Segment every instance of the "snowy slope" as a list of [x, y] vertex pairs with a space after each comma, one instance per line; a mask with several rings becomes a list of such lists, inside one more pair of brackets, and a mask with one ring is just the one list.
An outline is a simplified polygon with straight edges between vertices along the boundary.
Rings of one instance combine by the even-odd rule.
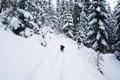
[[119, 71], [120, 65], [120, 61], [117, 60], [115, 56], [116, 55], [111, 54], [107, 54], [103, 56], [104, 58], [104, 62], [103, 63], [104, 65], [103, 70], [105, 75], [104, 75], [107, 79], [108, 80], [120, 80], [120, 69]]
[[[120, 72], [117, 72], [120, 65], [120, 63], [114, 58], [109, 58], [114, 56], [106, 55], [104, 56], [106, 59], [104, 63], [105, 65], [103, 71], [104, 69], [105, 74], [104, 76], [99, 73], [101, 72], [98, 71], [96, 66], [89, 60], [90, 56], [94, 54], [95, 52], [92, 50], [82, 46], [80, 46], [80, 49], [78, 49], [76, 43], [70, 39], [69, 39], [62, 35], [48, 34], [46, 39], [47, 43], [47, 46], [45, 47], [41, 46], [41, 42], [43, 42], [45, 41], [41, 39], [41, 36], [34, 35], [34, 36], [27, 39], [14, 35], [13, 33], [0, 30], [0, 38], [1, 36], [0, 43], [0, 80], [120, 80], [119, 74]], [[60, 50], [60, 46], [61, 44], [65, 46], [65, 48], [64, 52], [61, 52]], [[114, 70], [114, 75], [111, 76], [111, 74]], [[108, 61], [110, 60], [111, 62]], [[109, 65], [109, 69], [108, 67]]]

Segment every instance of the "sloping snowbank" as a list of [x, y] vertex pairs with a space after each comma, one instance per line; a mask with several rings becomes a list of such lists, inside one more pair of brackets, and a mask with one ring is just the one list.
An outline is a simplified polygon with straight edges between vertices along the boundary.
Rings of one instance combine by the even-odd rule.
[[[34, 35], [34, 36], [27, 39], [15, 35], [11, 32], [0, 30], [0, 38], [1, 36], [0, 43], [0, 80], [120, 80], [120, 74], [119, 70], [120, 62], [115, 59], [113, 55], [105, 55], [104, 57], [105, 61], [104, 62], [104, 66], [103, 71], [105, 75], [104, 76], [100, 74], [100, 73], [97, 69], [97, 67], [93, 64], [94, 60], [93, 56], [96, 52], [83, 46], [80, 46], [80, 49], [78, 49], [76, 43], [70, 39], [62, 35], [46, 34], [45, 38], [47, 45], [46, 47], [41, 46], [41, 43], [44, 43], [44, 39], [42, 39], [42, 36], [40, 36]], [[65, 49], [62, 53], [60, 50], [60, 45], [64, 45], [65, 47]], [[89, 58], [92, 57], [92, 59]]]
[[107, 54], [103, 56], [104, 58], [104, 60], [103, 65], [104, 63], [103, 68], [104, 75], [107, 79], [108, 80], [120, 80], [120, 69], [119, 71], [120, 65], [120, 61], [118, 61], [116, 57], [114, 56], [116, 55], [111, 54]]
[[37, 37], [35, 36], [28, 39], [27, 39], [20, 37], [19, 37], [15, 35], [11, 32], [8, 32], [0, 30], [0, 38], [1, 36], [0, 41], [0, 80], [26, 80], [26, 77], [30, 75], [30, 74], [35, 68], [38, 64], [47, 54], [48, 53], [44, 47], [42, 47], [38, 41]]

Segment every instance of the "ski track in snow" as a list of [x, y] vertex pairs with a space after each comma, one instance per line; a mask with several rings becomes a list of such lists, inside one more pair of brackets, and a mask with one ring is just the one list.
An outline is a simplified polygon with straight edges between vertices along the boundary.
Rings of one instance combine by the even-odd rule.
[[39, 67], [39, 68], [36, 73], [32, 76], [30, 80], [37, 80], [41, 79], [46, 80], [51, 80], [49, 79], [54, 80], [59, 80], [61, 77], [62, 76], [58, 73], [61, 73], [61, 68], [63, 60], [63, 58], [64, 54], [59, 52], [55, 52], [53, 51], [49, 53], [52, 55], [47, 56], [45, 59]]
[[[51, 37], [51, 39], [47, 41], [47, 45], [45, 48], [41, 46], [38, 40], [39, 39], [38, 35], [37, 37], [33, 36], [32, 38], [28, 39], [21, 38], [13, 35], [14, 34], [7, 34], [10, 32], [0, 32], [1, 33], [0, 35], [2, 38], [0, 41], [1, 44], [5, 46], [0, 46], [2, 53], [0, 53], [0, 65], [1, 63], [0, 70], [0, 80], [120, 80], [120, 75], [118, 70], [120, 65], [119, 63], [114, 56], [106, 55], [104, 64], [103, 71], [105, 75], [101, 75], [97, 68], [94, 64], [90, 62], [87, 56], [89, 54], [91, 55], [96, 53], [94, 51], [83, 46], [82, 47], [81, 45], [79, 50], [78, 47], [75, 42], [68, 38], [62, 35], [52, 35], [47, 38]], [[60, 51], [60, 45], [64, 45], [65, 47], [64, 52]], [[8, 46], [4, 45], [4, 40]], [[113, 74], [110, 73], [112, 72]], [[17, 43], [17, 47], [16, 45]], [[113, 65], [114, 63], [114, 67]]]
[[[48, 47], [50, 51], [50, 54], [52, 54], [46, 57], [45, 58], [42, 63], [37, 70], [30, 78], [29, 80], [40, 80], [38, 79], [47, 80], [88, 80], [92, 78], [94, 78], [94, 76], [87, 76], [86, 78], [86, 75], [89, 75], [91, 74], [88, 74], [87, 69], [85, 73], [85, 71], [83, 71], [88, 68], [86, 67], [88, 66], [84, 67], [83, 68], [84, 64], [88, 64], [89, 67], [89, 65], [86, 60], [81, 57], [79, 53], [78, 55], [78, 50], [76, 46], [72, 44], [72, 45], [69, 43], [70, 42], [63, 39], [60, 40], [55, 40], [58, 41], [54, 43], [57, 43], [53, 45]], [[60, 44], [64, 44], [65, 48], [65, 49], [62, 53], [59, 48], [60, 48], [59, 46]], [[81, 73], [87, 74], [85, 75], [81, 75]], [[52, 44], [51, 42], [50, 46]], [[62, 42], [65, 41], [64, 43]]]

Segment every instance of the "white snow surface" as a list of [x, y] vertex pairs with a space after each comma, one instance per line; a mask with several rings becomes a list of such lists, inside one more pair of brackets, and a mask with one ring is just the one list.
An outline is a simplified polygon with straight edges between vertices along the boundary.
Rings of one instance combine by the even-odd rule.
[[101, 11], [101, 8], [98, 6], [96, 10], [99, 12]]
[[104, 64], [103, 70], [105, 71], [103, 71], [104, 75], [107, 79], [108, 80], [120, 80], [120, 73], [119, 69], [118, 69], [120, 65], [120, 61], [117, 60], [115, 56], [116, 55], [111, 54], [107, 54], [103, 56], [105, 60], [104, 60], [103, 64]]
[[[99, 71], [97, 69], [96, 65], [92, 62], [94, 62], [93, 54], [94, 56], [96, 52], [95, 52], [91, 49], [89, 49], [81, 45], [79, 50], [77, 47], [78, 47], [74, 41], [62, 35], [51, 34], [49, 33], [45, 35], [49, 38], [41, 39], [43, 37], [36, 35], [35, 35], [29, 38], [24, 38], [17, 36], [12, 33], [8, 31], [4, 31], [0, 29], [0, 38], [1, 36], [0, 43], [0, 80], [120, 80], [120, 73], [119, 69], [120, 63], [114, 56], [109, 54], [104, 56], [105, 60], [104, 63], [104, 67], [103, 69], [104, 75], [101, 75]], [[45, 47], [41, 46], [40, 43], [44, 40], [48, 41], [47, 42], [47, 46]], [[64, 51], [62, 53], [60, 50], [60, 45], [64, 45], [65, 47]]]

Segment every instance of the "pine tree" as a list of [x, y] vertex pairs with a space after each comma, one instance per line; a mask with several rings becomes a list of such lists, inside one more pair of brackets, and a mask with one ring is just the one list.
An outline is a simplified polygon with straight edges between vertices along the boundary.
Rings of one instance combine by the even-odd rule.
[[116, 35], [114, 33], [114, 21], [113, 14], [111, 9], [110, 4], [107, 4], [107, 8], [108, 16], [107, 14], [108, 19], [107, 17], [109, 25], [109, 32], [108, 30], [109, 38], [109, 42], [108, 40], [109, 44], [109, 45], [111, 49], [110, 51], [111, 53], [115, 50], [111, 48], [113, 47], [112, 46], [116, 41], [115, 42], [116, 38]]
[[70, 7], [68, 0], [65, 4], [66, 8], [65, 6], [65, 10], [62, 17], [63, 18], [62, 25], [63, 23], [62, 28], [64, 34], [65, 32], [65, 36], [66, 34], [67, 36], [72, 38], [73, 37], [71, 33], [72, 33], [73, 21], [72, 14], [70, 9], [71, 5]]
[[56, 15], [55, 21], [56, 23], [56, 28], [59, 32], [60, 21], [60, 17], [61, 17], [60, 13], [61, 9], [60, 11], [61, 5], [61, 4], [60, 0], [57, 0], [56, 3], [57, 4], [56, 7], [56, 11], [55, 15]]
[[107, 16], [105, 15], [107, 15], [106, 4], [105, 5], [106, 1], [104, 0], [93, 0], [92, 2], [91, 9], [92, 7], [89, 17], [89, 31], [87, 35], [87, 42], [86, 42], [88, 47], [90, 47], [94, 49], [95, 51], [99, 51], [99, 53], [105, 53], [109, 50], [108, 39], [109, 38], [108, 33], [109, 24], [107, 20]]
[[[12, 7], [7, 14], [8, 14], [5, 19], [6, 20], [2, 23], [6, 23], [5, 21], [7, 21], [7, 22], [6, 26], [8, 26], [4, 29], [10, 29], [16, 34], [24, 37], [28, 37], [30, 36], [26, 35], [26, 29], [28, 33], [30, 30], [30, 34], [33, 33], [31, 34], [37, 33], [37, 35], [40, 29], [39, 28], [40, 28], [47, 26], [54, 28], [54, 23], [55, 25], [54, 20], [55, 14], [53, 6], [51, 0], [45, 1], [47, 0], [8, 0], [9, 1], [13, 1], [8, 4]], [[6, 6], [2, 8], [2, 12], [4, 9], [5, 8], [6, 9], [10, 7], [8, 5], [6, 8]], [[17, 26], [10, 24], [14, 22], [15, 21], [17, 25], [15, 25]], [[38, 28], [38, 25], [40, 27]], [[5, 4], [7, 3], [3, 3]], [[6, 2], [8, 3], [7, 1]]]
[[114, 29], [115, 32], [116, 38], [115, 42], [116, 41], [114, 45], [113, 46], [114, 50], [117, 51], [119, 51], [115, 53], [118, 59], [120, 60], [120, 0], [119, 0], [117, 6], [115, 8], [114, 14], [114, 18], [115, 22], [114, 20], [115, 24], [114, 23], [115, 31]]
[[52, 3], [52, 0], [48, 0], [48, 7], [47, 11], [48, 10], [46, 18], [47, 16], [48, 20], [47, 18], [48, 27], [49, 25], [52, 29], [56, 29], [56, 23], [54, 21], [56, 17], [55, 12], [55, 10]]
[[120, 15], [119, 17], [120, 9], [119, 11], [120, 7], [119, 8], [120, 4], [120, 1], [118, 1], [118, 3], [116, 7], [114, 12], [114, 16], [115, 24], [114, 23], [115, 28], [115, 32], [118, 38], [118, 42], [120, 39], [119, 35], [120, 37], [120, 24], [119, 26], [120, 22], [119, 19], [120, 21]]
[[61, 0], [57, 0], [56, 14], [55, 16], [57, 17], [54, 19], [57, 19], [53, 21], [55, 21], [58, 32], [62, 33], [66, 35], [67, 35], [67, 36], [72, 38], [72, 33], [71, 35], [72, 31], [71, 29], [73, 26], [72, 12], [73, 3], [72, 5], [73, 1], [71, 0], [67, 1], [63, 0], [59, 1]]
[[74, 2], [74, 8], [72, 16], [73, 20], [74, 27], [73, 25], [72, 29], [73, 35], [74, 37], [72, 38], [76, 41], [78, 39], [79, 35], [79, 31], [80, 27], [79, 29], [80, 25], [80, 15], [82, 11], [82, 4], [80, 3], [76, 0]]
[[71, 14], [69, 2], [67, 1], [62, 0], [61, 3], [60, 12], [61, 10], [60, 15], [60, 31], [66, 34], [70, 32], [69, 31], [73, 25], [72, 18], [72, 14]]
[[3, 11], [7, 11], [5, 10], [13, 8], [14, 4], [16, 4], [17, 1], [11, 0], [1, 0], [0, 7], [0, 13]]
[[88, 22], [88, 18], [84, 12], [83, 10], [80, 15], [80, 19], [79, 30], [80, 35], [79, 36], [83, 44], [85, 39], [87, 36], [87, 34], [88, 30], [87, 32]]
[[98, 68], [98, 71], [102, 74], [103, 74], [101, 66], [102, 66], [101, 63], [101, 61], [103, 61], [101, 54], [101, 53], [105, 54], [105, 53], [109, 52], [110, 49], [108, 39], [109, 41], [109, 33], [108, 35], [109, 31], [109, 23], [107, 17], [108, 19], [108, 13], [106, 7], [106, 1], [104, 0], [94, 0], [92, 1], [91, 10], [89, 16], [88, 15], [89, 21], [88, 26], [89, 24], [88, 31], [89, 29], [86, 40], [86, 44], [84, 44], [88, 47], [93, 49], [98, 52], [97, 57], [96, 64]]
[[80, 15], [80, 30], [79, 28], [80, 34], [80, 38], [83, 44], [84, 42], [84, 41], [86, 37], [88, 30], [87, 31], [88, 23], [88, 19], [89, 11], [91, 10], [89, 10], [91, 3], [89, 0], [81, 0], [82, 6], [82, 11]]
[[81, 2], [83, 6], [83, 10], [86, 16], [88, 16], [89, 12], [89, 9], [91, 4], [90, 0], [81, 0]]
[[73, 11], [74, 5], [73, 0], [69, 0], [69, 10], [72, 15]]
[[[18, 0], [14, 7], [12, 11], [11, 10], [10, 15], [12, 15], [10, 18], [9, 23], [6, 28], [7, 30], [7, 28], [12, 30], [14, 34], [15, 33], [17, 35], [21, 36], [26, 37], [26, 38], [30, 36], [34, 33], [35, 33], [37, 28], [38, 28], [38, 26], [35, 22], [32, 13], [31, 15], [31, 10], [29, 13], [28, 11], [30, 4], [29, 5], [27, 4], [31, 2], [28, 0], [20, 0], [19, 2]], [[21, 7], [22, 4], [23, 7]], [[15, 22], [16, 25], [14, 25]], [[23, 5], [24, 3], [24, 7]]]
[[63, 33], [63, 28], [62, 28], [64, 24], [63, 21], [64, 23], [64, 17], [66, 10], [66, 9], [68, 6], [67, 7], [65, 3], [67, 3], [63, 0], [62, 0], [57, 4], [61, 4], [57, 6], [59, 7], [57, 7], [58, 9], [57, 13], [58, 23], [59, 21], [58, 28], [60, 33]]
[[1, 0], [0, 3], [0, 13], [1, 13], [5, 4], [7, 0]]

